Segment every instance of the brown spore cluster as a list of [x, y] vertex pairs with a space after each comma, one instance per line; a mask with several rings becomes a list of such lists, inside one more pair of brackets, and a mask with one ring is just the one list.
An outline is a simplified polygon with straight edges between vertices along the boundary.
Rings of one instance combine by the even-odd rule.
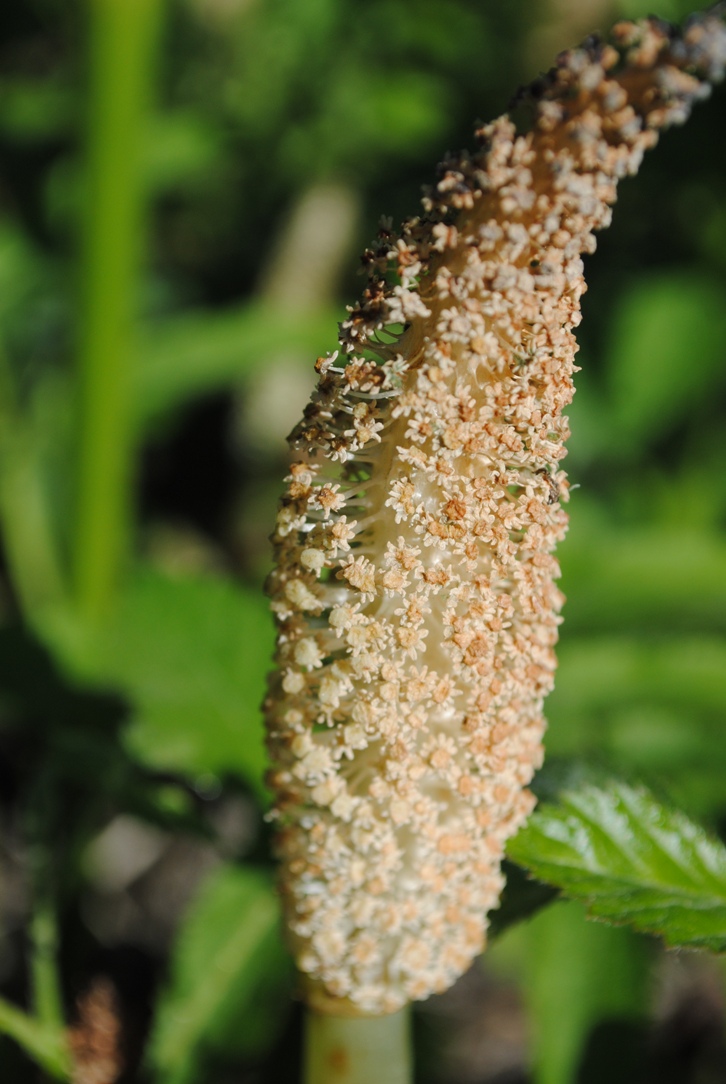
[[567, 479], [563, 469], [581, 297], [585, 289], [582, 255], [595, 249], [594, 232], [608, 225], [619, 179], [634, 172], [662, 128], [685, 119], [693, 102], [706, 95], [726, 63], [726, 30], [715, 12], [676, 30], [656, 20], [618, 23], [607, 40], [594, 39], [560, 56], [554, 69], [519, 96], [520, 131], [507, 115], [476, 132], [477, 150], [447, 157], [423, 202], [423, 212], [395, 233], [386, 225], [364, 259], [368, 280], [361, 300], [341, 327], [340, 351], [317, 362], [321, 382], [291, 439], [293, 456], [275, 531], [276, 568], [268, 584], [278, 626], [277, 663], [266, 704], [282, 890], [290, 941], [312, 1005], [331, 1012], [379, 1014], [449, 987], [484, 947], [487, 914], [500, 900], [502, 850], [535, 804], [527, 786], [542, 759], [543, 700], [552, 688], [562, 599], [554, 550], [566, 531]]

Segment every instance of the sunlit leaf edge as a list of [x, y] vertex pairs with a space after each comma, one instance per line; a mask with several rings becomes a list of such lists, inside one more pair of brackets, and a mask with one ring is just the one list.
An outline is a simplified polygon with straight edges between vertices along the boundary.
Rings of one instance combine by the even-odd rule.
[[646, 789], [611, 780], [605, 787], [588, 784], [560, 796], [559, 804], [544, 804], [508, 846], [508, 856], [539, 880], [557, 886], [566, 896], [584, 902], [590, 916], [662, 937], [669, 947], [703, 948], [715, 952], [726, 952], [726, 849], [682, 813], [660, 804]]

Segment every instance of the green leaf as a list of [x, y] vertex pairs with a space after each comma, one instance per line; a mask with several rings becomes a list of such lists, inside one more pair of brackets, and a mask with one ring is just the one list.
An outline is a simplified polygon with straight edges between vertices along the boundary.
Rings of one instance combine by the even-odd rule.
[[558, 652], [559, 663], [556, 687], [546, 706], [549, 720], [548, 753], [571, 755], [595, 752], [610, 753], [633, 768], [650, 768], [668, 772], [669, 783], [706, 765], [726, 770], [726, 744], [723, 740], [723, 717], [726, 710], [726, 647], [721, 637], [675, 637], [658, 640], [622, 636], [570, 637], [567, 628]]
[[281, 943], [279, 905], [269, 878], [251, 869], [224, 866], [208, 880], [187, 915], [174, 950], [169, 987], [161, 995], [149, 1047], [149, 1059], [162, 1084], [184, 1084], [198, 1078], [198, 1066], [206, 1050], [221, 1050], [249, 1056], [259, 1054], [274, 1038], [284, 1018], [289, 973], [287, 958]]
[[612, 409], [608, 411], [617, 440], [612, 442], [613, 453], [617, 455], [619, 450], [636, 452], [649, 441], [659, 438], [687, 411], [713, 397], [715, 381], [723, 379], [722, 346], [726, 325], [721, 283], [687, 269], [633, 282], [622, 294], [621, 306], [615, 315], [606, 370], [610, 378]]
[[61, 558], [64, 499], [65, 462], [59, 444], [66, 427], [69, 401], [67, 382], [51, 372], [37, 383], [25, 409], [20, 406], [19, 385], [0, 343], [0, 516], [5, 552], [15, 588], [26, 618], [32, 620], [42, 607], [60, 603], [66, 592]]
[[618, 530], [586, 522], [584, 510], [574, 507], [572, 515], [571, 538], [576, 539], [578, 545], [565, 543], [561, 552], [564, 590], [568, 598], [565, 613], [568, 629], [593, 630], [655, 627], [660, 631], [664, 624], [671, 623], [698, 629], [701, 633], [710, 628], [726, 629], [726, 543], [716, 532], [655, 529]]
[[568, 637], [566, 632], [559, 652], [558, 686], [547, 703], [550, 713], [575, 717], [602, 711], [618, 706], [657, 702], [686, 711], [695, 709], [721, 717], [726, 709], [726, 644], [721, 637], [712, 636], [684, 637], [674, 636], [666, 640], [646, 640], [641, 637]]
[[325, 310], [303, 314], [290, 314], [260, 303], [251, 303], [243, 307], [222, 312], [192, 312], [169, 320], [148, 332], [142, 351], [144, 363], [139, 372], [136, 397], [138, 422], [142, 427], [200, 394], [213, 392], [233, 383], [279, 354], [292, 351], [310, 356], [310, 368], [317, 354], [335, 345], [337, 322], [341, 315], [337, 310]]
[[[640, 1014], [646, 1001], [650, 956], [648, 941], [630, 931], [587, 922], [581, 904], [571, 901], [560, 901], [542, 911], [526, 927], [525, 996], [532, 1028], [532, 1049], [535, 1084], [560, 1084], [575, 1080], [593, 1029], [597, 1024], [631, 1021]], [[599, 1079], [632, 1079], [623, 1062], [624, 1048], [619, 1043], [609, 1077], [601, 1060]]]
[[117, 689], [132, 703], [132, 717], [123, 737], [130, 753], [153, 768], [192, 775], [234, 773], [242, 776], [263, 795], [262, 777], [265, 761], [260, 705], [273, 647], [273, 629], [264, 597], [212, 575], [178, 579], [142, 565], [131, 578], [116, 611], [106, 624], [95, 631], [58, 618], [44, 625], [45, 635], [78, 681]]
[[[674, 22], [679, 22], [693, 12], [694, 6], [691, 0], [664, 0], [658, 6], [658, 11], [661, 18], [670, 20]], [[615, 9], [620, 18], [637, 19], [646, 18], [652, 10], [648, 5], [647, 0], [618, 0]]]
[[217, 166], [223, 150], [223, 134], [219, 127], [209, 122], [209, 118], [203, 118], [191, 109], [166, 110], [163, 115], [149, 118], [150, 133], [144, 149], [144, 171], [146, 184], [155, 194], [182, 189], [186, 185], [199, 185], [207, 174]]
[[554, 900], [558, 894], [556, 889], [528, 878], [523, 870], [513, 863], [505, 860], [502, 867], [502, 871], [506, 879], [498, 907], [489, 914], [488, 941], [498, 937], [513, 925], [529, 918]]
[[0, 1002], [0, 1032], [9, 1036], [34, 1060], [44, 1069], [47, 1074], [57, 1080], [66, 1081], [70, 1079], [71, 1071], [70, 1058], [65, 1034], [62, 1028], [50, 1025], [26, 1014], [2, 998]]
[[62, 77], [45, 75], [42, 79], [12, 78], [4, 72], [0, 85], [0, 96], [2, 103], [0, 114], [0, 131], [4, 140], [18, 141], [27, 146], [61, 138], [67, 135], [76, 113], [77, 99]]
[[678, 811], [660, 805], [647, 791], [613, 781], [605, 788], [590, 786], [563, 795], [559, 805], [543, 805], [508, 846], [508, 855], [542, 881], [558, 886], [566, 895], [584, 901], [590, 915], [663, 937], [669, 946], [705, 948], [717, 952], [726, 951], [726, 849]]

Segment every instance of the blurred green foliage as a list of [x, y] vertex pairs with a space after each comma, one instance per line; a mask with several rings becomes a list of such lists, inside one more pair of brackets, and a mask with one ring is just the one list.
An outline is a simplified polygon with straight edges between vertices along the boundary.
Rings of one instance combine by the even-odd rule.
[[[30, 972], [56, 967], [37, 916], [57, 915], [65, 1017], [97, 973], [111, 973], [123, 1004], [129, 1040], [125, 1081], [282, 1080], [280, 1032], [287, 1025], [290, 981], [280, 940], [264, 824], [263, 747], [259, 708], [272, 640], [261, 588], [269, 560], [266, 545], [284, 463], [282, 420], [301, 408], [313, 357], [335, 345], [335, 323], [356, 293], [355, 260], [381, 213], [404, 216], [444, 150], [467, 142], [473, 120], [501, 113], [515, 88], [598, 23], [646, 13], [647, 4], [450, 0], [169, 0], [166, 6], [127, 0], [69, 5], [50, 0], [24, 0], [0, 14], [0, 509], [3, 563], [0, 596], [0, 715], [5, 943], [0, 955], [0, 983], [27, 1015], [0, 1001], [0, 1029], [61, 1080], [66, 1072], [61, 1019], [45, 1019], [21, 949], [23, 927], [30, 931]], [[588, 263], [579, 388], [571, 413], [571, 532], [560, 553], [566, 604], [557, 688], [548, 705], [551, 755], [642, 779], [716, 831], [726, 823], [726, 539], [726, 460], [724, 451], [726, 186], [723, 92], [649, 157], [637, 181], [624, 186], [613, 225]], [[533, 1015], [538, 1084], [567, 1084], [586, 1063], [588, 1036], [610, 1019], [646, 1013], [647, 975], [658, 950], [636, 935], [584, 925], [574, 904], [548, 909], [532, 925], [532, 950], [517, 972]], [[333, 284], [296, 309], [264, 285], [306, 195], [329, 181], [341, 185], [361, 211], [346, 235], [331, 239], [318, 221], [305, 259], [289, 257], [282, 278], [311, 277], [317, 243], [331, 253]], [[84, 856], [131, 815], [151, 856], [123, 881], [128, 855], [114, 858], [114, 890], [97, 882]], [[552, 898], [513, 877], [499, 929]], [[0, 1041], [8, 1081], [29, 1082], [35, 1072], [8, 1038]], [[197, 887], [192, 905], [175, 907], [182, 880]], [[118, 961], [122, 952], [144, 961], [135, 980]], [[678, 19], [688, 6], [663, 0], [659, 14]], [[43, 817], [32, 817], [40, 790], [46, 795]]]
[[557, 806], [542, 805], [508, 848], [510, 856], [534, 871], [542, 880], [560, 887], [568, 894], [585, 900], [590, 914], [662, 936], [669, 945], [703, 947], [717, 953], [726, 950], [726, 849], [683, 815], [658, 804], [646, 790], [612, 783], [604, 787], [588, 786], [563, 794]]
[[622, 1041], [622, 1028], [636, 1025], [643, 1017], [648, 997], [648, 969], [651, 948], [643, 937], [616, 928], [585, 921], [581, 905], [574, 901], [558, 901], [555, 905], [539, 911], [526, 930], [529, 977], [526, 993], [533, 1026], [532, 1051], [541, 1084], [558, 1084], [576, 1077], [583, 1054], [583, 1036], [588, 1035], [602, 1022], [617, 1021], [620, 1033], [612, 1036], [609, 1052], [599, 1051], [598, 1079], [630, 1079], [637, 1062], [632, 1046]]
[[244, 1056], [257, 1054], [276, 1039], [285, 1022], [284, 999], [289, 997], [292, 972], [279, 938], [280, 913], [271, 880], [248, 868], [222, 867], [209, 879], [188, 914], [175, 953], [169, 985], [159, 1000], [156, 1023], [149, 1045], [149, 1060], [165, 1084], [185, 1084], [196, 1079], [206, 1048]]
[[232, 773], [246, 781], [264, 802], [263, 776], [265, 760], [259, 714], [273, 641], [267, 606], [261, 592], [241, 588], [229, 580], [207, 574], [177, 578], [140, 564], [128, 580], [117, 607], [100, 629], [50, 620], [44, 629], [50, 642], [78, 683], [112, 687], [124, 696], [131, 707], [122, 739], [130, 752], [143, 765], [190, 776]]

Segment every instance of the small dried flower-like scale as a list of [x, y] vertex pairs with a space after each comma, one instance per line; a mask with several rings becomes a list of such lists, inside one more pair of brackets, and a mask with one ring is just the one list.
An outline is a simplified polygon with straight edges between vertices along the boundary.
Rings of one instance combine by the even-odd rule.
[[499, 902], [503, 847], [534, 805], [526, 786], [542, 761], [543, 699], [552, 688], [561, 597], [553, 549], [566, 530], [564, 455], [580, 299], [585, 288], [580, 254], [595, 249], [593, 231], [608, 225], [619, 178], [634, 172], [661, 128], [684, 119], [693, 100], [704, 96], [726, 60], [726, 33], [716, 16], [705, 16], [678, 32], [654, 20], [616, 25], [609, 42], [593, 41], [560, 57], [557, 66], [519, 99], [531, 119], [522, 135], [506, 115], [477, 133], [480, 150], [447, 160], [424, 202], [424, 215], [405, 224], [399, 237], [386, 230], [364, 258], [369, 280], [362, 300], [342, 326], [341, 347], [347, 357], [319, 359], [319, 388], [291, 440], [294, 456], [274, 538], [277, 566], [269, 584], [279, 628], [277, 662], [266, 707], [287, 921], [298, 966], [307, 976], [311, 1004], [335, 1012], [385, 1013], [451, 985], [483, 947], [487, 912]]

